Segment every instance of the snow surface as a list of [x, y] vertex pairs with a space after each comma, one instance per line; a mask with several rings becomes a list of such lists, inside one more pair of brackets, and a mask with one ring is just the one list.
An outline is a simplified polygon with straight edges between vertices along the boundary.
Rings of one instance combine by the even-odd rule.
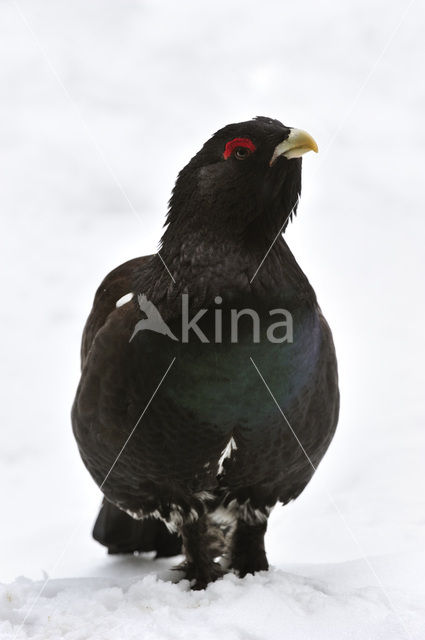
[[[0, 3], [0, 164], [2, 332], [0, 442], [2, 524], [0, 554], [0, 638], [63, 638], [67, 640], [131, 638], [316, 639], [424, 639], [425, 625], [423, 334], [425, 311], [423, 300], [423, 168], [425, 91], [423, 73], [425, 6], [420, 2], [368, 0], [277, 1], [217, 0], [211, 3], [164, 0], [13, 0]], [[190, 592], [187, 583], [172, 584], [171, 560], [153, 562], [149, 557], [111, 558], [89, 536], [101, 496], [82, 465], [71, 433], [69, 411], [78, 379], [80, 334], [95, 289], [106, 272], [124, 260], [156, 250], [168, 199], [177, 172], [211, 133], [228, 122], [243, 120], [263, 114], [310, 131], [319, 142], [319, 156], [304, 159], [303, 195], [297, 219], [287, 232], [289, 244], [315, 287], [334, 334], [340, 364], [342, 408], [338, 434], [311, 484], [295, 503], [272, 513], [267, 540], [271, 572], [240, 581], [231, 574], [199, 594]]]
[[[423, 603], [419, 597], [406, 592], [398, 586], [383, 590], [355, 578], [364, 571], [359, 561], [338, 565], [286, 566], [284, 570], [275, 568], [255, 576], [249, 576], [242, 580], [230, 574], [201, 592], [190, 591], [187, 580], [174, 584], [167, 580], [169, 572], [160, 570], [143, 578], [110, 580], [96, 578], [51, 580], [36, 605], [36, 614], [31, 613], [26, 620], [28, 637], [40, 639], [51, 638], [139, 639], [170, 640], [189, 638], [240, 640], [266, 638], [272, 640], [318, 638], [333, 640], [367, 638], [382, 639], [403, 638], [409, 628], [412, 637], [423, 638], [424, 626], [421, 617]], [[25, 616], [30, 599], [37, 595], [35, 584], [22, 577], [11, 585], [2, 588], [2, 609], [7, 615], [6, 633]], [[394, 613], [396, 607], [403, 612], [403, 617]]]

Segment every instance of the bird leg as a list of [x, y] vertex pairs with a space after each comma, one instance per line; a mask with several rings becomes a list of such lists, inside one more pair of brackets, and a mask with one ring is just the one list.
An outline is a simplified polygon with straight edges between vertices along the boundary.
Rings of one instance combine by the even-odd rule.
[[265, 551], [264, 538], [267, 527], [267, 521], [262, 521], [248, 522], [242, 519], [238, 519], [234, 533], [231, 547], [230, 568], [236, 570], [241, 578], [248, 574], [252, 574], [258, 571], [267, 570], [269, 567]]
[[185, 578], [192, 582], [191, 588], [197, 590], [205, 589], [208, 584], [216, 580], [223, 575], [224, 571], [220, 565], [214, 561], [215, 535], [210, 531], [208, 515], [204, 514], [194, 521], [184, 524], [181, 529], [181, 532], [186, 560], [182, 567], [185, 573]]

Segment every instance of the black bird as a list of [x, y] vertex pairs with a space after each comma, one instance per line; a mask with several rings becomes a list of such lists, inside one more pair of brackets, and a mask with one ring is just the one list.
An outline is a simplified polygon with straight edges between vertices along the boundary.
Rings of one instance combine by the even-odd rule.
[[[268, 517], [276, 502], [288, 503], [302, 492], [329, 446], [337, 424], [339, 404], [336, 357], [330, 329], [319, 308], [313, 289], [281, 235], [296, 210], [301, 190], [301, 154], [318, 148], [310, 135], [273, 119], [258, 117], [250, 121], [228, 125], [213, 135], [180, 173], [174, 186], [159, 254], [133, 259], [111, 272], [100, 285], [84, 330], [82, 345], [82, 373], [72, 412], [73, 429], [83, 461], [106, 497], [94, 528], [94, 537], [107, 546], [111, 554], [155, 549], [159, 555], [176, 555], [182, 546], [186, 557], [183, 569], [194, 588], [203, 588], [225, 571], [216, 560], [221, 554], [240, 576], [269, 568], [263, 543]], [[145, 318], [140, 301], [150, 309], [148, 323], [137, 324]], [[152, 330], [152, 318], [159, 319], [160, 330]], [[132, 299], [120, 305], [121, 297], [133, 293]]]

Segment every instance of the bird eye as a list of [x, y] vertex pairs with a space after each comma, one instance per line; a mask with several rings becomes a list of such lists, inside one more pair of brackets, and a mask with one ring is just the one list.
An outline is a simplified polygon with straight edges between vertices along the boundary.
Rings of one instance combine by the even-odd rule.
[[234, 152], [234, 156], [239, 160], [243, 160], [250, 156], [252, 152], [249, 148], [245, 147], [237, 147]]
[[240, 160], [246, 159], [252, 153], [256, 150], [256, 147], [252, 140], [248, 138], [234, 138], [226, 143], [224, 152], [222, 157], [226, 160], [232, 156]]

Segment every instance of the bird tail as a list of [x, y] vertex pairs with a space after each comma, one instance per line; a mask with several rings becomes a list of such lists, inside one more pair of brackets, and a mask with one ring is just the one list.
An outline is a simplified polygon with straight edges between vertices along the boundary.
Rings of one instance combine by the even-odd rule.
[[164, 523], [158, 519], [148, 518], [141, 520], [136, 520], [120, 509], [104, 499], [93, 529], [93, 538], [108, 548], [108, 554], [123, 554], [137, 552], [156, 551], [156, 557], [167, 557], [177, 555], [182, 552], [182, 543], [177, 534], [169, 532]]

